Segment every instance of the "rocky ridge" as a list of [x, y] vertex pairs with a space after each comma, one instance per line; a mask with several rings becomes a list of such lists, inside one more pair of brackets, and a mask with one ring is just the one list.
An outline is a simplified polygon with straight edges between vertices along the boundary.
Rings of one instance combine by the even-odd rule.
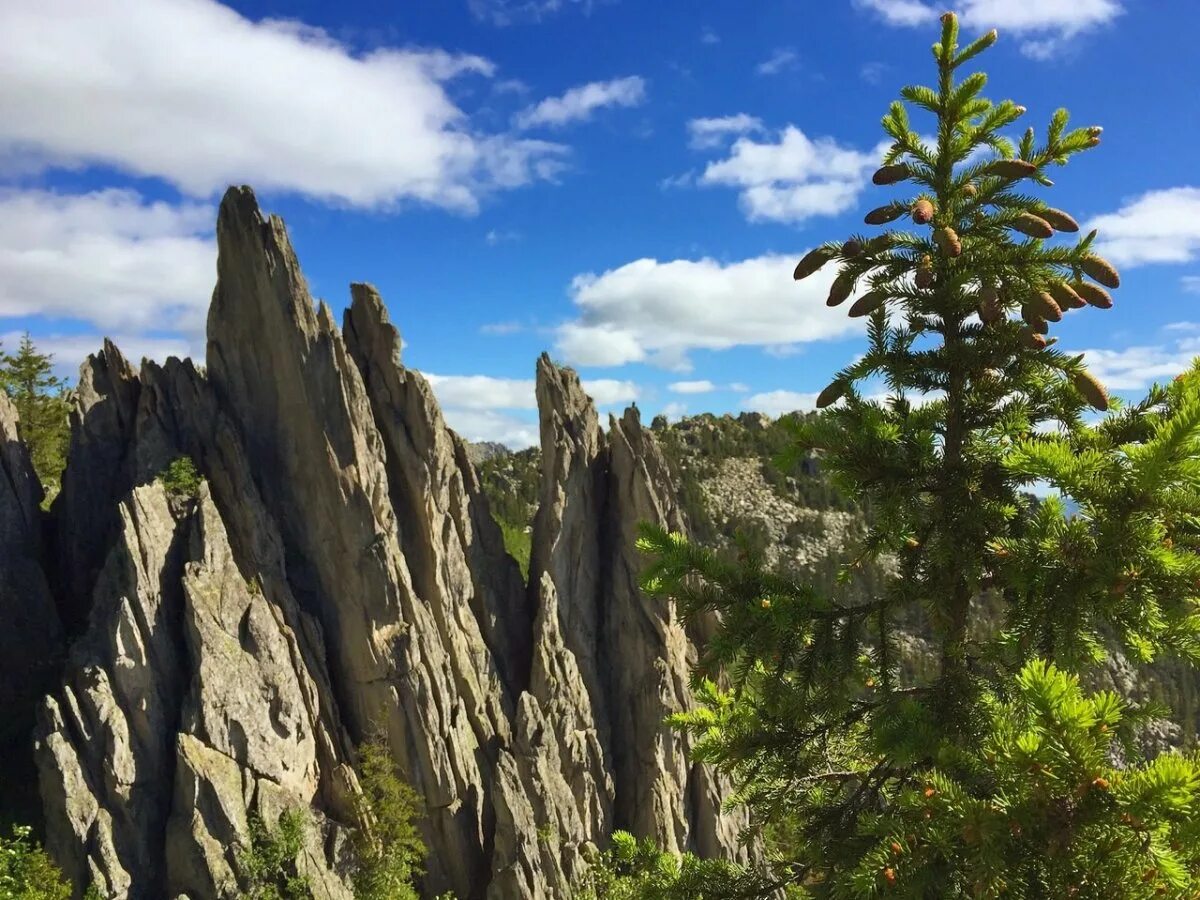
[[[604, 431], [576, 375], [543, 357], [536, 367], [543, 459], [529, 586], [507, 553], [466, 445], [445, 424], [427, 381], [399, 363], [399, 338], [376, 291], [356, 284], [341, 329], [326, 304], [314, 305], [281, 220], [262, 216], [249, 188], [228, 191], [218, 217], [218, 279], [208, 322], [207, 371], [174, 359], [134, 369], [111, 343], [84, 362], [73, 415], [70, 462], [48, 523], [6, 407], [0, 403], [0, 582], [2, 607], [27, 610], [11, 639], [37, 659], [55, 660], [70, 646], [52, 689], [12, 697], [13, 708], [38, 717], [32, 734], [49, 849], [81, 893], [91, 883], [107, 898], [236, 897], [251, 816], [273, 821], [284, 808], [306, 809], [313, 823], [300, 862], [320, 898], [347, 898], [347, 835], [354, 826], [355, 746], [376, 729], [385, 732], [401, 770], [425, 802], [424, 837], [431, 851], [422, 892], [472, 898], [565, 897], [589, 850], [619, 826], [706, 855], [741, 857], [739, 817], [720, 808], [728, 786], [688, 758], [686, 740], [662, 724], [664, 716], [690, 705], [686, 667], [696, 650], [669, 608], [640, 596], [632, 534], [639, 519], [681, 523], [661, 451], [632, 410]], [[204, 482], [194, 497], [174, 493], [159, 475], [180, 455], [193, 460]], [[19, 653], [0, 662], [0, 687], [20, 683]]]

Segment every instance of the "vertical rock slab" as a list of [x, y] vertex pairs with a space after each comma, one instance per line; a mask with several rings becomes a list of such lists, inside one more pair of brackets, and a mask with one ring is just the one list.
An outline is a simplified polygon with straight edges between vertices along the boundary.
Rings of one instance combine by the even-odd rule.
[[486, 718], [489, 724], [477, 723], [476, 732], [507, 734], [517, 690], [527, 681], [530, 628], [520, 570], [504, 549], [502, 534], [490, 514], [480, 482], [462, 440], [447, 427], [426, 378], [400, 366], [400, 335], [390, 323], [382, 299], [370, 284], [351, 285], [352, 302], [344, 317], [344, 336], [348, 351], [359, 368], [387, 454], [388, 477], [403, 551], [413, 577], [415, 591], [433, 610], [443, 645], [450, 651], [460, 689], [475, 720]]
[[674, 852], [693, 851], [707, 857], [745, 858], [737, 836], [747, 822], [743, 813], [722, 811], [721, 804], [729, 790], [708, 767], [690, 761], [690, 739], [664, 723], [666, 716], [694, 707], [688, 677], [696, 654], [683, 623], [677, 619], [673, 604], [647, 597], [640, 591], [640, 575], [645, 563], [635, 547], [639, 522], [646, 521], [674, 531], [686, 531], [669, 468], [652, 434], [642, 426], [636, 409], [629, 408], [620, 420], [610, 417], [608, 491], [605, 546], [610, 579], [606, 602], [604, 639], [613, 656], [608, 669], [613, 733], [622, 737], [612, 745], [616, 793], [614, 812], [616, 824], [638, 835], [652, 837], [663, 848]]
[[72, 649], [62, 690], [44, 700], [36, 736], [35, 753], [46, 816], [48, 849], [79, 891], [94, 881], [104, 895], [150, 900], [164, 896], [163, 835], [167, 819], [174, 766], [174, 738], [185, 681], [179, 618], [183, 532], [161, 485], [155, 484], [136, 489], [119, 507], [119, 535], [98, 577], [88, 630]]
[[18, 437], [18, 414], [4, 392], [0, 390], [0, 624], [0, 710], [4, 711], [0, 724], [0, 750], [5, 758], [4, 772], [0, 773], [0, 806], [26, 818], [28, 807], [36, 808], [32, 777], [31, 736], [37, 702], [49, 687], [64, 651], [62, 628], [46, 576], [46, 555], [42, 540], [42, 514], [39, 507], [43, 493], [25, 447]]
[[56, 583], [64, 624], [73, 635], [84, 628], [97, 576], [120, 525], [116, 506], [133, 486], [133, 472], [128, 456], [141, 386], [135, 371], [116, 347], [106, 339], [100, 352], [88, 357], [82, 365], [71, 418], [71, 435], [68, 452], [68, 465], [63, 474], [61, 489], [52, 506], [55, 527]]
[[[191, 680], [182, 710], [173, 792], [174, 799], [166, 839], [167, 882], [170, 896], [183, 893], [198, 897], [224, 896], [236, 884], [237, 850], [249, 842], [248, 817], [252, 810], [271, 823], [283, 808], [307, 809], [318, 801], [321, 781], [321, 746], [334, 740], [321, 732], [320, 689], [308, 672], [302, 647], [286, 620], [285, 610], [265, 597], [259, 578], [244, 576], [235, 562], [225, 529], [206, 484], [197, 503], [183, 577], [183, 623]], [[309, 831], [313, 846], [301, 857], [319, 898], [349, 898], [350, 893], [321, 851], [324, 819], [315, 813]]]
[[326, 306], [315, 309], [281, 219], [264, 219], [249, 188], [228, 190], [218, 217], [218, 281], [209, 315], [208, 367], [219, 401], [239, 428], [258, 487], [284, 538], [288, 578], [301, 604], [316, 613], [324, 629], [334, 689], [351, 732], [360, 739], [377, 721], [384, 726], [405, 774], [424, 797], [429, 817], [426, 836], [433, 851], [426, 887], [433, 891], [452, 889], [464, 898], [478, 895], [487, 879], [485, 781], [476, 755], [480, 750], [432, 611], [416, 596], [401, 546], [387, 475], [386, 454], [362, 381]]

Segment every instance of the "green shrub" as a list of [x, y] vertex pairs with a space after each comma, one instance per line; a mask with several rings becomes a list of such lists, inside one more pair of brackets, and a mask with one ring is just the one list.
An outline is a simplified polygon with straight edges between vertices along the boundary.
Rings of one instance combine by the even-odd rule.
[[499, 521], [506, 551], [514, 558], [520, 567], [523, 578], [528, 582], [531, 553], [531, 534], [526, 530], [527, 526], [519, 525], [503, 521]]
[[356, 863], [353, 879], [356, 900], [418, 900], [413, 881], [422, 871], [426, 849], [416, 826], [421, 807], [419, 795], [400, 777], [385, 736], [378, 731], [359, 747], [360, 764], [358, 773], [362, 792], [358, 801], [358, 818], [360, 825], [355, 834], [354, 844]]
[[298, 872], [297, 859], [303, 848], [305, 830], [307, 826], [307, 814], [301, 810], [288, 810], [281, 815], [275, 828], [269, 828], [257, 813], [249, 817], [250, 845], [238, 853], [238, 862], [246, 883], [244, 897], [250, 900], [309, 900], [313, 895], [308, 878]]
[[0, 836], [0, 898], [7, 900], [68, 900], [72, 895], [71, 887], [46, 853], [31, 837], [32, 830], [27, 826], [14, 826], [10, 837]]
[[618, 831], [613, 834], [611, 848], [595, 856], [591, 865], [572, 893], [575, 900], [692, 900], [705, 896], [759, 896], [770, 889], [759, 876], [720, 860], [703, 860], [687, 852], [680, 857], [660, 851], [650, 839], [639, 841], [628, 832]]
[[158, 479], [164, 486], [169, 496], [178, 499], [194, 499], [198, 497], [202, 479], [192, 459], [184, 454], [173, 459], [164, 470], [159, 474]]

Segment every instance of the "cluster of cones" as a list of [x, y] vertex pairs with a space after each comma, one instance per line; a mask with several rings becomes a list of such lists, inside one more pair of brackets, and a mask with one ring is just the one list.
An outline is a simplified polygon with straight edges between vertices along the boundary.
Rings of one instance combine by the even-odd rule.
[[[1120, 286], [1119, 273], [1106, 259], [1088, 253], [1077, 266], [1092, 282], [1077, 274], [1075, 278], [1050, 280], [1019, 302], [1024, 323], [1019, 335], [1023, 344], [1031, 350], [1044, 349], [1055, 341], [1046, 337], [1051, 322], [1060, 322], [1065, 310], [1091, 306], [1102, 309], [1112, 308], [1113, 299], [1106, 289]], [[962, 255], [962, 241], [950, 225], [938, 222], [935, 200], [925, 195], [910, 203], [894, 202], [870, 211], [864, 219], [868, 225], [885, 225], [907, 214], [916, 225], [933, 227], [933, 241], [941, 255], [952, 259]], [[798, 263], [793, 277], [798, 280], [810, 276], [835, 258], [852, 259], [864, 253], [880, 253], [892, 247], [893, 236], [890, 232], [868, 241], [851, 239], [838, 248], [827, 245], [812, 250]], [[1020, 211], [1007, 226], [1031, 238], [1046, 239], [1058, 232], [1077, 233], [1080, 225], [1067, 212], [1042, 206], [1035, 211]], [[1005, 287], [986, 283], [978, 289], [978, 316], [985, 326], [1006, 320], [1008, 310], [1018, 299], [1008, 296]], [[1013, 181], [1038, 175], [1038, 166], [1022, 159], [998, 159], [989, 164], [981, 174]], [[1108, 394], [1102, 383], [1082, 368], [1071, 377], [1074, 385], [1091, 407], [1102, 411], [1108, 409]], [[889, 296], [885, 290], [873, 290], [858, 298], [848, 310], [851, 317], [867, 316], [885, 304]], [[892, 185], [908, 179], [913, 173], [906, 163], [887, 165], [876, 171], [872, 180], [877, 185]], [[846, 271], [833, 281], [826, 305], [837, 307], [850, 297], [856, 280]], [[934, 260], [927, 253], [918, 260], [913, 282], [922, 291], [934, 286]], [[817, 408], [823, 408], [839, 400], [849, 386], [839, 379], [828, 386], [818, 398]], [[961, 188], [967, 198], [977, 195], [977, 188], [969, 182]], [[1089, 129], [1091, 142], [1099, 143], [1100, 128]]]

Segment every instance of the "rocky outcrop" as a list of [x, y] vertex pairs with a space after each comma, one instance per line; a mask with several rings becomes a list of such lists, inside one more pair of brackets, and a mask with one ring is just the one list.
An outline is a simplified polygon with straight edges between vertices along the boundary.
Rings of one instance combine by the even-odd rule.
[[[424, 800], [423, 834], [430, 852], [421, 889], [429, 897], [451, 889], [461, 900], [562, 897], [615, 826], [652, 836], [670, 848], [735, 857], [738, 822], [719, 811], [723, 785], [687, 758], [687, 745], [662, 719], [690, 704], [686, 678], [695, 650], [669, 608], [640, 595], [633, 538], [640, 518], [680, 527], [669, 475], [651, 436], [631, 411], [605, 435], [576, 375], [542, 358], [537, 365], [543, 469], [528, 587], [494, 523], [468, 446], [446, 426], [427, 380], [401, 365], [398, 336], [375, 289], [356, 284], [340, 331], [326, 305], [314, 306], [281, 220], [263, 217], [249, 188], [227, 193], [218, 220], [218, 280], [209, 317], [208, 371], [178, 360], [134, 370], [109, 343], [83, 366], [73, 421], [71, 460], [53, 515], [53, 553], [69, 563], [54, 588], [77, 633], [61, 683], [42, 703], [36, 749], [50, 848], [78, 887], [93, 881], [110, 897], [233, 896], [246, 876], [239, 859], [254, 816], [270, 822], [288, 808], [308, 809], [308, 841], [300, 862], [320, 897], [347, 897], [346, 833], [354, 824], [354, 744], [377, 731], [387, 737], [399, 770]], [[180, 455], [191, 458], [204, 481], [194, 497], [171, 492], [159, 476]]]
[[0, 623], [0, 711], [0, 747], [6, 748], [4, 770], [0, 775], [0, 806], [24, 817], [37, 800], [30, 788], [33, 772], [30, 736], [37, 702], [53, 682], [63, 651], [63, 632], [45, 572], [46, 555], [42, 537], [41, 488], [24, 445], [19, 440], [17, 411], [0, 389]]

